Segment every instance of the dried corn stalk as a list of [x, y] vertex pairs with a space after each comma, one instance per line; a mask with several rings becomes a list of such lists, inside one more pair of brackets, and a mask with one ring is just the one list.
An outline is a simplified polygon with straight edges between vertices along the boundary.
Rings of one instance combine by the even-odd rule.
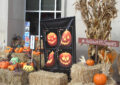
[[[75, 4], [76, 11], [77, 10], [81, 11], [81, 14], [85, 24], [86, 24], [87, 28], [85, 31], [86, 35], [87, 38], [94, 39], [109, 40], [110, 40], [110, 34], [112, 29], [111, 24], [112, 19], [116, 17], [117, 15], [117, 11], [115, 7], [116, 2], [114, 1], [116, 0], [77, 0]], [[95, 48], [95, 46], [93, 45], [89, 45], [88, 52], [88, 56], [92, 56], [92, 50], [96, 49]], [[99, 46], [98, 49], [102, 49], [103, 48], [102, 46]], [[104, 47], [104, 48], [108, 48], [106, 47]]]
[[111, 65], [110, 63], [106, 64], [103, 64], [102, 73], [103, 73], [108, 77], [110, 75], [110, 71]]

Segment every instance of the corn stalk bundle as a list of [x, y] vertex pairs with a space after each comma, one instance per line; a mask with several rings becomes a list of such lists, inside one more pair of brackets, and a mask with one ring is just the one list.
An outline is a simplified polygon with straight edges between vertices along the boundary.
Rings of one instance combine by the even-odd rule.
[[[77, 0], [75, 4], [75, 9], [80, 11], [81, 13], [81, 15], [85, 24], [87, 28], [85, 31], [86, 35], [87, 38], [94, 39], [109, 40], [110, 40], [110, 36], [112, 28], [111, 25], [112, 18], [113, 20], [117, 15], [117, 10], [115, 6], [116, 3], [115, 0]], [[88, 52], [88, 56], [92, 56], [92, 51], [95, 50], [95, 46], [93, 45], [89, 45]], [[108, 47], [99, 46], [98, 49], [106, 48]]]

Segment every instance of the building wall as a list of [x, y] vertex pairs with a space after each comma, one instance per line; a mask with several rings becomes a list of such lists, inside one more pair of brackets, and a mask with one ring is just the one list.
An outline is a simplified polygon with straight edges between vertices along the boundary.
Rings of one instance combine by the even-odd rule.
[[3, 45], [4, 40], [5, 40], [5, 44], [7, 44], [7, 32], [8, 22], [7, 24], [8, 20], [8, 0], [0, 0], [0, 47], [4, 46]]
[[22, 36], [24, 32], [24, 21], [25, 11], [24, 13], [25, 5], [25, 0], [9, 0], [8, 15], [8, 46], [10, 44], [12, 37], [16, 34], [20, 34]]
[[66, 15], [65, 13], [66, 17], [73, 16], [77, 17], [76, 18], [76, 49], [77, 53], [76, 51], [77, 55], [77, 61], [81, 55], [87, 56], [87, 50], [86, 45], [80, 46], [78, 43], [78, 38], [81, 37], [85, 37], [85, 31], [86, 27], [81, 17], [81, 16], [80, 12], [75, 10], [74, 4], [76, 0], [66, 0], [66, 5], [67, 3], [66, 7], [67, 5], [66, 10]]
[[[81, 37], [85, 38], [86, 36], [85, 35], [85, 31], [86, 27], [81, 17], [81, 16], [80, 12], [75, 10], [75, 8], [74, 4], [76, 0], [66, 0], [66, 7], [67, 5], [66, 10], [68, 12], [63, 13], [66, 17], [71, 16], [75, 16], [76, 18], [76, 48], [77, 60], [79, 60], [79, 57], [83, 55], [86, 56], [87, 59], [87, 49], [88, 51], [87, 45], [80, 46], [78, 43], [78, 38]], [[112, 28], [112, 33], [111, 31], [112, 40], [115, 40], [120, 41], [120, 36], [119, 38], [120, 34], [120, 0], [116, 0], [117, 4], [116, 2], [116, 7], [118, 11], [118, 15], [117, 18], [112, 21], [112, 26], [111, 24]], [[118, 72], [116, 62], [117, 59], [116, 59], [113, 65], [114, 73], [114, 78], [119, 81], [120, 81], [120, 76], [118, 76]], [[120, 53], [120, 48], [113, 48], [116, 49], [117, 52]]]
[[25, 17], [24, 13], [25, 1], [23, 0], [0, 0], [0, 45], [1, 45], [0, 47], [3, 46], [3, 42], [5, 41], [5, 45], [10, 45], [11, 40], [14, 35], [15, 34], [17, 33], [21, 35], [21, 36], [23, 35], [24, 27], [24, 15]]

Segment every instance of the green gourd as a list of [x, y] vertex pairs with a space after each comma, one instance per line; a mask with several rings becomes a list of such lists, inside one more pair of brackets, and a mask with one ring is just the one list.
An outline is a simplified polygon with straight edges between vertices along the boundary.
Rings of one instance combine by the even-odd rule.
[[10, 63], [14, 64], [19, 63], [19, 58], [17, 57], [13, 57], [12, 59], [11, 57]]

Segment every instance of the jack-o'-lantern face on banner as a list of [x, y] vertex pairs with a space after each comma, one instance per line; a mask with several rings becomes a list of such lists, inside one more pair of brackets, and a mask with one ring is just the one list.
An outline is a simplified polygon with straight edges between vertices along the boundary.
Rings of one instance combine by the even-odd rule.
[[71, 65], [72, 61], [72, 55], [70, 53], [66, 52], [62, 53], [59, 55], [59, 61], [61, 65], [66, 67]]
[[72, 38], [70, 31], [66, 30], [65, 30], [62, 35], [61, 41], [61, 45], [68, 46], [71, 44]]
[[55, 46], [57, 43], [57, 35], [53, 32], [51, 32], [47, 34], [47, 43], [51, 46]]
[[49, 54], [48, 59], [46, 63], [46, 66], [49, 67], [53, 66], [55, 64], [54, 53], [53, 51]]

